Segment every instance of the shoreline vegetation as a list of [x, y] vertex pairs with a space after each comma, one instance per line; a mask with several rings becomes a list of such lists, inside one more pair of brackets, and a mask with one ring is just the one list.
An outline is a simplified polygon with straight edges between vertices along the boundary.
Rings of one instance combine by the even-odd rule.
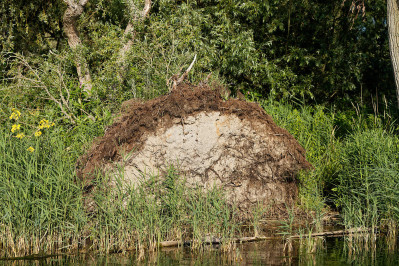
[[[27, 126], [30, 120], [24, 120], [25, 112], [14, 109], [9, 112], [7, 124], [0, 132], [0, 166], [2, 170], [0, 188], [3, 199], [0, 203], [0, 252], [2, 257], [17, 257], [32, 254], [52, 254], [57, 252], [86, 251], [105, 253], [135, 251], [141, 254], [146, 250], [157, 250], [165, 241], [190, 242], [193, 249], [199, 248], [212, 237], [221, 243], [223, 249], [230, 250], [238, 238], [252, 237], [261, 238], [265, 221], [261, 219], [267, 214], [267, 206], [260, 205], [252, 211], [252, 218], [244, 222], [235, 214], [234, 207], [225, 204], [222, 191], [215, 189], [205, 192], [200, 189], [185, 190], [184, 178], [178, 175], [178, 170], [171, 165], [163, 178], [154, 176], [136, 188], [124, 187], [122, 180], [115, 182], [120, 185], [115, 193], [108, 193], [107, 177], [99, 175], [96, 181], [98, 188], [94, 194], [94, 199], [98, 207], [94, 213], [86, 213], [82, 201], [83, 185], [76, 181], [75, 163], [79, 153], [72, 150], [60, 136], [63, 132], [50, 121], [44, 119], [24, 131], [27, 137], [21, 138], [15, 137], [22, 132], [22, 127], [14, 131], [16, 123]], [[312, 171], [300, 173], [300, 198], [297, 205], [290, 207], [286, 217], [281, 217], [274, 227], [274, 236], [289, 240], [292, 235], [305, 236], [323, 232], [326, 217], [332, 209], [338, 209], [341, 218], [338, 224], [348, 230], [374, 228], [371, 233], [384, 232], [388, 235], [396, 236], [398, 213], [395, 181], [398, 177], [397, 152], [399, 140], [393, 133], [393, 128], [385, 126], [379, 116], [363, 118], [361, 115], [351, 132], [345, 134], [336, 131], [334, 124], [345, 114], [328, 112], [322, 107], [304, 107], [299, 109], [273, 101], [266, 101], [261, 104], [267, 112], [273, 116], [276, 123], [290, 131], [307, 151], [307, 158], [316, 167]], [[335, 204], [326, 204], [327, 199]], [[27, 147], [35, 147], [31, 152]], [[35, 132], [42, 130], [40, 136]]]

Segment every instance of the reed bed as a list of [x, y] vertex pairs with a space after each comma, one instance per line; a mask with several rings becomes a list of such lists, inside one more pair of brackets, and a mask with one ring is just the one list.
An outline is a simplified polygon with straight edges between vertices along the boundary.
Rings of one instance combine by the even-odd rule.
[[54, 132], [35, 140], [35, 151], [31, 152], [26, 149], [27, 145], [31, 145], [32, 140], [16, 139], [3, 129], [0, 134], [0, 166], [2, 170], [0, 177], [0, 193], [2, 197], [0, 204], [0, 255], [16, 257], [31, 254], [82, 251], [94, 251], [102, 253], [121, 252], [135, 250], [141, 254], [145, 250], [157, 250], [159, 242], [167, 240], [193, 240], [194, 247], [199, 247], [204, 236], [211, 235], [225, 240], [226, 245], [238, 234], [239, 222], [232, 207], [225, 203], [222, 191], [215, 189], [206, 192], [199, 188], [187, 189], [183, 178], [177, 174], [177, 170], [172, 165], [164, 177], [155, 176], [136, 187], [124, 186], [122, 180], [123, 176], [119, 177], [117, 189], [110, 193], [107, 176], [98, 176], [96, 191], [93, 196], [97, 206], [96, 211], [91, 213], [86, 212], [82, 203], [83, 188], [76, 179], [73, 156]]
[[[93, 251], [104, 253], [134, 251], [141, 255], [145, 251], [158, 249], [158, 243], [165, 241], [191, 241], [193, 249], [201, 248], [205, 237], [210, 236], [222, 239], [226, 249], [233, 248], [233, 240], [241, 235], [241, 222], [237, 216], [234, 207], [226, 204], [222, 191], [215, 189], [206, 192], [199, 188], [186, 189], [184, 177], [178, 175], [178, 170], [171, 165], [164, 177], [155, 176], [142, 182], [137, 188], [123, 186], [123, 176], [119, 176], [118, 189], [109, 194], [108, 177], [99, 175], [96, 181], [98, 190], [92, 195], [98, 207], [94, 213], [86, 213], [82, 201], [83, 189], [75, 175], [75, 162], [84, 149], [84, 143], [103, 130], [99, 127], [83, 123], [70, 130], [62, 126], [53, 129], [45, 128], [42, 134], [33, 131], [25, 137], [20, 136], [15, 122], [7, 118], [0, 132], [0, 256], [16, 257], [31, 254], [44, 254], [56, 252]], [[373, 228], [372, 234], [385, 231], [391, 240], [396, 238], [399, 219], [399, 163], [399, 140], [394, 123], [385, 122], [378, 116], [349, 116], [321, 107], [294, 106], [269, 100], [261, 103], [265, 110], [272, 115], [275, 121], [294, 135], [307, 151], [307, 158], [316, 168], [312, 171], [300, 174], [300, 201], [298, 207], [312, 214], [313, 219], [311, 229], [313, 233], [322, 231], [323, 215], [333, 208], [340, 212], [344, 226], [348, 229], [356, 227]], [[268, 206], [259, 206], [253, 210], [253, 221], [249, 221], [256, 237], [259, 233], [263, 214], [267, 213]], [[282, 221], [282, 226], [290, 224], [292, 220]], [[51, 127], [46, 119], [41, 125]]]

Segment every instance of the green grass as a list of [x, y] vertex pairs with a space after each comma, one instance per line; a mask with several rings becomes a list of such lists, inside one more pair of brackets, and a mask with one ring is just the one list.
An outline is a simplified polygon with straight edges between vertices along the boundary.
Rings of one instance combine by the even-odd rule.
[[340, 159], [341, 164], [334, 181], [335, 202], [341, 208], [345, 219], [345, 223], [348, 227], [359, 226], [375, 227], [384, 224], [398, 223], [399, 213], [399, 160], [399, 140], [397, 136], [388, 131], [379, 128], [354, 132], [346, 139], [341, 148]]
[[167, 173], [164, 177], [154, 176], [141, 182], [137, 187], [123, 185], [122, 181], [117, 181], [120, 185], [114, 194], [107, 189], [107, 182], [98, 181], [105, 187], [99, 187], [94, 199], [98, 205], [98, 209], [94, 215], [96, 223], [90, 235], [95, 239], [92, 246], [93, 250], [118, 251], [146, 248], [152, 250], [156, 249], [159, 242], [169, 240], [175, 240], [179, 241], [192, 240], [195, 246], [200, 246], [204, 236], [209, 235], [215, 236], [226, 241], [227, 246], [231, 239], [238, 235], [239, 222], [234, 212], [234, 208], [229, 207], [224, 199], [222, 191], [215, 188], [208, 191], [198, 188], [188, 189], [184, 181], [173, 166], [170, 166]]
[[283, 128], [287, 129], [298, 141], [306, 151], [306, 159], [314, 166], [314, 170], [309, 172], [299, 174], [299, 178], [301, 183], [300, 188], [301, 205], [307, 209], [314, 210], [320, 212], [324, 207], [324, 202], [323, 191], [326, 177], [331, 176], [335, 170], [337, 164], [336, 155], [337, 140], [335, 136], [334, 117], [334, 113], [329, 112], [321, 106], [312, 107], [306, 106], [295, 108], [291, 105], [272, 101], [264, 101], [261, 106], [272, 116], [276, 124]]

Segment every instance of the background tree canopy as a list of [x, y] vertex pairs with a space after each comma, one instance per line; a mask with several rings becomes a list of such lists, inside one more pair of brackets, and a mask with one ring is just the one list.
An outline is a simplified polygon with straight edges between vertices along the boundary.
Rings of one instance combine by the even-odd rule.
[[[190, 63], [196, 53], [198, 57], [194, 70], [190, 75], [191, 81], [199, 81], [212, 72], [212, 77], [223, 82], [234, 91], [239, 90], [252, 98], [274, 97], [278, 99], [290, 99], [306, 103], [322, 103], [346, 106], [354, 102], [371, 103], [372, 97], [385, 96], [389, 103], [395, 99], [393, 74], [389, 55], [385, 1], [365, 0], [365, 10], [358, 10], [351, 1], [339, 0], [328, 1], [256, 0], [247, 1], [231, 0], [207, 0], [183, 1], [157, 0], [153, 2], [149, 17], [144, 21], [135, 23], [135, 40], [128, 54], [126, 72], [121, 80], [115, 73], [119, 73], [118, 52], [125, 41], [124, 31], [134, 12], [142, 8], [144, 1], [134, 0], [135, 11], [129, 1], [119, 0], [90, 0], [84, 8], [84, 12], [77, 23], [83, 46], [79, 54], [85, 56], [93, 78], [94, 100], [116, 103], [132, 97], [154, 97], [167, 91], [167, 80]], [[63, 29], [63, 14], [68, 6], [61, 0], [42, 1], [38, 0], [28, 2], [5, 0], [0, 3], [0, 46], [3, 52], [0, 77], [4, 79], [3, 86], [15, 83], [17, 74], [29, 76], [28, 69], [9, 57], [10, 52], [22, 55], [32, 67], [41, 73], [52, 72], [55, 65], [62, 66], [66, 87], [76, 100], [82, 96], [73, 62], [76, 52], [70, 51]], [[25, 82], [24, 87], [21, 91], [20, 100], [29, 104], [33, 96], [35, 104], [43, 101], [36, 97], [44, 92]], [[56, 88], [49, 82], [48, 89], [52, 92]]]

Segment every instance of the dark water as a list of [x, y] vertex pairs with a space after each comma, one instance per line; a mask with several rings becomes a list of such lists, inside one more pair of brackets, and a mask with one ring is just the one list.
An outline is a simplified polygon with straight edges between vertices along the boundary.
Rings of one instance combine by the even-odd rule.
[[114, 254], [106, 256], [96, 255], [83, 255], [50, 257], [41, 259], [0, 260], [0, 265], [150, 265], [246, 265], [399, 265], [399, 250], [395, 244], [379, 237], [375, 242], [368, 240], [367, 243], [363, 240], [359, 242], [341, 238], [321, 238], [310, 242], [293, 241], [291, 249], [283, 240], [240, 244], [236, 244], [234, 251], [223, 252], [219, 246], [214, 247], [208, 246], [202, 250], [193, 252], [190, 248], [183, 248], [164, 250], [154, 253], [146, 254], [139, 260], [136, 254]]

